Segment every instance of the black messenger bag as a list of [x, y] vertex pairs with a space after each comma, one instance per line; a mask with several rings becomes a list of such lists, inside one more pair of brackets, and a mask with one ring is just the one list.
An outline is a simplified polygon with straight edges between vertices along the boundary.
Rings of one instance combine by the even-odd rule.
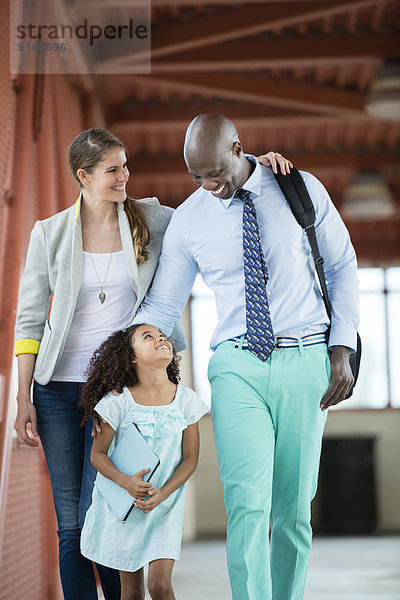
[[[275, 178], [291, 209], [295, 218], [300, 226], [306, 231], [311, 248], [315, 266], [321, 289], [323, 300], [330, 321], [331, 319], [332, 309], [328, 294], [325, 277], [324, 268], [324, 259], [320, 255], [314, 227], [315, 217], [315, 212], [313, 204], [303, 179], [299, 172], [296, 168], [292, 168], [290, 174], [283, 175], [279, 172], [275, 174]], [[351, 396], [358, 377], [362, 350], [361, 339], [357, 332], [357, 346], [356, 351], [350, 354], [349, 361], [354, 378], [354, 382], [350, 391], [345, 398], [346, 399]]]

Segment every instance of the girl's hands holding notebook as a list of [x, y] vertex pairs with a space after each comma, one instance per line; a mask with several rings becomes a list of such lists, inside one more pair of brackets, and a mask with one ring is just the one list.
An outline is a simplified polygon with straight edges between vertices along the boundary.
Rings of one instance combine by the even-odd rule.
[[150, 482], [143, 481], [143, 476], [150, 470], [147, 468], [131, 476], [125, 475], [123, 485], [124, 488], [136, 499], [143, 499], [147, 497], [152, 486]]
[[161, 489], [156, 488], [152, 488], [152, 489], [148, 491], [149, 498], [145, 500], [136, 499], [135, 507], [141, 510], [146, 513], [152, 510], [169, 496]]

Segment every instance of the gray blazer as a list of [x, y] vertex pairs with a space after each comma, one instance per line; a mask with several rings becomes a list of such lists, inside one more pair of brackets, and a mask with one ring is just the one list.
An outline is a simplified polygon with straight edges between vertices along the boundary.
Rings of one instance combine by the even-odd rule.
[[[25, 268], [20, 287], [15, 337], [16, 354], [27, 352], [38, 353], [33, 376], [38, 383], [45, 385], [50, 381], [56, 365], [63, 352], [74, 313], [83, 275], [83, 259], [82, 236], [79, 198], [75, 205], [45, 220], [36, 222], [31, 234]], [[164, 234], [173, 212], [171, 208], [161, 206], [156, 198], [146, 198], [137, 201], [146, 219], [152, 239], [147, 247], [149, 251], [149, 260], [139, 265], [137, 263], [128, 220], [122, 204], [117, 205], [119, 226], [131, 284], [138, 298], [130, 316], [132, 320], [152, 281], [158, 262]], [[178, 322], [170, 338], [177, 351], [183, 350], [187, 345], [183, 330]], [[48, 317], [50, 295], [53, 295], [50, 316]]]

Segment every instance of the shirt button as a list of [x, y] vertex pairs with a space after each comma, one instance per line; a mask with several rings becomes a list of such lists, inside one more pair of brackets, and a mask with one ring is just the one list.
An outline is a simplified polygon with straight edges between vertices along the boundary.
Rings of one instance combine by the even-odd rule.
[[269, 289], [267, 292], [267, 295], [271, 295], [271, 291]]

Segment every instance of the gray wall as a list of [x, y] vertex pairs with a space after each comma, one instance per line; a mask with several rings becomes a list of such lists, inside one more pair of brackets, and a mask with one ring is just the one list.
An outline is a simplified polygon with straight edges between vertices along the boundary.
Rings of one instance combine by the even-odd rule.
[[[378, 520], [377, 527], [379, 532], [400, 532], [400, 410], [392, 410], [330, 411], [324, 434], [328, 436], [361, 436], [371, 435], [376, 438], [375, 451], [375, 471]], [[200, 423], [200, 440], [201, 444], [199, 466], [193, 478], [194, 498], [194, 512], [198, 537], [221, 537], [225, 535], [226, 523], [226, 516], [223, 504], [222, 488], [218, 475], [218, 467], [210, 415], [206, 415]], [[313, 509], [313, 513], [318, 514], [318, 505]]]

